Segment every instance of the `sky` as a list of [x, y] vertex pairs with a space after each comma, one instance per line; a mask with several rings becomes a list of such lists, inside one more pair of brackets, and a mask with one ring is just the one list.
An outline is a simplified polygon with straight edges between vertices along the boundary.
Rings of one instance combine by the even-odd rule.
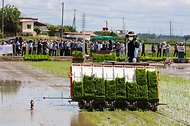
[[[62, 0], [64, 1], [58, 0], [4, 0], [4, 5], [8, 4], [13, 5], [19, 9], [23, 13], [29, 16], [34, 18], [38, 18], [39, 22], [48, 23], [54, 25], [62, 25], [62, 9], [63, 11], [63, 25], [73, 25], [74, 11], [76, 9], [76, 23], [77, 31], [82, 31], [84, 27], [84, 31], [99, 31], [106, 26], [106, 21], [109, 30], [124, 30], [122, 29], [133, 31], [137, 34], [138, 33], [147, 33], [161, 35], [169, 35], [169, 34], [182, 36], [190, 34], [190, 0]], [[1, 8], [3, 3], [0, 3]], [[61, 4], [64, 3], [64, 6]]]

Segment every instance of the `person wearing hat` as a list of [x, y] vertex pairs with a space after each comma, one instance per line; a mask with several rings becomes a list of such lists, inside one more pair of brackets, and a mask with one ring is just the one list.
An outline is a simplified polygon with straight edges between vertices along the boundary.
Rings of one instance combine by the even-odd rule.
[[170, 46], [169, 42], [167, 42], [166, 47], [166, 56], [169, 57], [170, 57]]
[[133, 62], [135, 47], [135, 43], [137, 36], [138, 35], [135, 35], [133, 31], [129, 31], [127, 35], [126, 36], [128, 43], [128, 47], [127, 45], [128, 49], [127, 48], [128, 53], [127, 51], [128, 56], [128, 60], [129, 62]]

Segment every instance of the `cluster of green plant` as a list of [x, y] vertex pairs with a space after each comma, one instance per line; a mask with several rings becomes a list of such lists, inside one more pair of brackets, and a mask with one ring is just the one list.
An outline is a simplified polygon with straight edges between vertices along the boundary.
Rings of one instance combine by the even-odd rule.
[[93, 62], [99, 62], [112, 61], [116, 61], [116, 54], [114, 53], [110, 53], [112, 54], [93, 54]]
[[137, 68], [136, 71], [136, 82], [126, 82], [125, 77], [121, 77], [121, 78], [118, 77], [113, 80], [105, 80], [102, 78], [96, 78], [92, 76], [88, 76], [84, 75], [83, 80], [83, 82], [79, 82], [73, 81], [73, 86], [74, 98], [81, 98], [81, 95], [82, 93], [84, 98], [89, 97], [94, 98], [94, 96], [98, 96], [107, 100], [123, 99], [134, 100], [158, 100], [158, 84], [156, 71], [150, 71], [143, 68]]
[[166, 57], [146, 57], [148, 56], [139, 58], [139, 61], [162, 61], [166, 60]]
[[126, 60], [126, 56], [125, 55], [123, 56], [118, 56], [117, 59], [118, 62], [122, 62]]
[[47, 55], [30, 55], [26, 54], [28, 55], [24, 55], [24, 61], [51, 61], [51, 56]]
[[73, 51], [72, 54], [73, 57], [72, 60], [73, 63], [83, 63], [84, 62], [84, 58], [83, 57], [84, 53], [81, 51]]
[[73, 51], [72, 54], [73, 57], [82, 58], [84, 54], [82, 51]]

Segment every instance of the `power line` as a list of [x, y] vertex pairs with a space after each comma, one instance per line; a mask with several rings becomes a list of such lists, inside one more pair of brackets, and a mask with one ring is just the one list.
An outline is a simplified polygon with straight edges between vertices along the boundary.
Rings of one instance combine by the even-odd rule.
[[[45, 11], [49, 9], [34, 8], [30, 8], [26, 7], [28, 8], [24, 7], [18, 7], [19, 9], [30, 10], [41, 10]], [[55, 11], [61, 11], [61, 9], [52, 9]], [[63, 10], [66, 11], [74, 11], [72, 10]]]
[[57, 5], [51, 8], [37, 13], [29, 14], [30, 15], [35, 15], [46, 12], [50, 10], [52, 10], [57, 7], [61, 5], [60, 4], [58, 5]]

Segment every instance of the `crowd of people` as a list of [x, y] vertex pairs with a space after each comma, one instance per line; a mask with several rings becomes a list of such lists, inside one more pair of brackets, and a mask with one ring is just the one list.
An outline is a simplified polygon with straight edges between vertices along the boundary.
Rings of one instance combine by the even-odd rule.
[[[81, 41], [75, 41], [67, 40], [63, 41], [55, 40], [57, 41], [49, 40], [43, 39], [45, 40], [40, 39], [42, 40], [37, 41], [33, 41], [31, 40], [27, 42], [25, 41], [14, 41], [12, 40], [8, 43], [13, 45], [13, 56], [17, 56], [22, 55], [22, 56], [26, 54], [28, 51], [28, 54], [35, 54], [39, 55], [44, 54], [42, 55], [59, 56], [69, 56], [73, 55], [71, 53], [74, 51], [79, 50], [77, 51], [82, 51], [83, 46], [83, 42]], [[3, 45], [7, 43], [3, 42], [0, 44]], [[84, 43], [86, 43], [85, 46], [87, 48], [87, 42]], [[87, 55], [87, 49], [85, 51]]]
[[[26, 53], [30, 54], [34, 54], [41, 55], [39, 54], [54, 56], [72, 56], [72, 52], [75, 51], [83, 51], [83, 41], [67, 40], [62, 41], [58, 40], [54, 41], [52, 40], [48, 40], [44, 39], [43, 41], [42, 39], [38, 41], [33, 41], [31, 40], [27, 42], [28, 41], [18, 41], [10, 40], [9, 44], [12, 44], [13, 46], [13, 56], [25, 55]], [[117, 42], [109, 40], [110, 41], [94, 41], [94, 42], [85, 40], [85, 54], [88, 54], [88, 49], [90, 52], [90, 56], [92, 56], [92, 53], [96, 52], [101, 51], [106, 53], [106, 51], [116, 52], [117, 56], [124, 56], [125, 54], [125, 44], [121, 42]], [[8, 43], [2, 42], [1, 45], [7, 44]]]
[[[171, 47], [169, 43], [170, 42], [162, 42], [161, 44], [161, 42], [157, 44], [157, 47], [155, 43], [153, 43], [151, 49], [153, 58], [154, 56], [155, 58], [157, 52], [157, 57], [159, 57], [164, 56], [162, 57], [166, 56], [164, 57], [170, 57], [170, 48], [171, 50], [170, 46]], [[173, 52], [174, 50], [173, 55], [173, 57], [177, 57], [178, 55], [178, 46], [179, 46], [177, 42], [174, 46]], [[180, 46], [183, 46], [183, 43], [181, 43]]]
[[[40, 39], [39, 41], [31, 41], [31, 40], [27, 42], [25, 41], [15, 41], [11, 40], [9, 44], [13, 44], [13, 56], [25, 55], [28, 51], [28, 54], [34, 54], [41, 55], [39, 54], [54, 56], [71, 56], [73, 51], [83, 51], [83, 41], [67, 40], [62, 41], [56, 40], [58, 41], [49, 40], [43, 39], [45, 40]], [[90, 52], [90, 56], [92, 56], [92, 53], [100, 51], [104, 52], [109, 51], [116, 52], [117, 57], [118, 56], [124, 56], [126, 51], [125, 49], [126, 45], [125, 43], [116, 41], [108, 40], [110, 41], [100, 41], [102, 42], [96, 41], [93, 42], [89, 41], [85, 41], [85, 54], [88, 54], [88, 49]], [[163, 56], [170, 57], [170, 44], [167, 42], [161, 42], [156, 45], [155, 43], [152, 44], [151, 49], [151, 53], [153, 57], [159, 57]], [[145, 45], [143, 40], [139, 41], [136, 40], [134, 44], [134, 57], [145, 56]], [[174, 46], [174, 50], [173, 57], [177, 56], [178, 54], [178, 47], [177, 49], [178, 44], [176, 43]], [[7, 43], [3, 42], [0, 44], [3, 45]]]

